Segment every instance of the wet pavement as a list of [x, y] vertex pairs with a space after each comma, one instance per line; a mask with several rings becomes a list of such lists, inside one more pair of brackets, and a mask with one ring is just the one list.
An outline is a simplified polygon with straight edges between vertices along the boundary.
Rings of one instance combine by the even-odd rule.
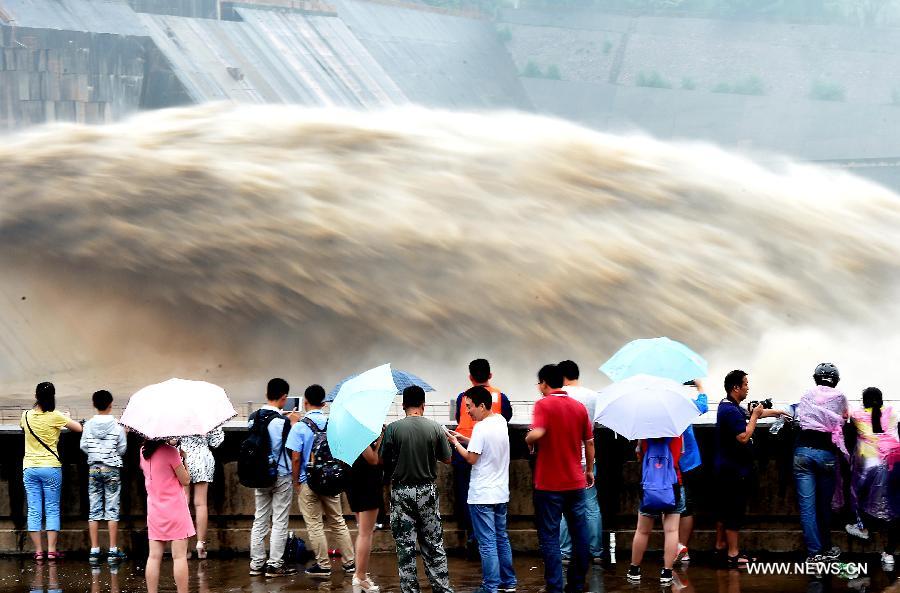
[[[595, 593], [694, 593], [804, 593], [900, 591], [895, 574], [883, 571], [876, 557], [856, 559], [868, 566], [868, 575], [850, 579], [847, 575], [826, 577], [753, 575], [743, 571], [717, 569], [702, 563], [676, 570], [676, 581], [671, 587], [661, 587], [658, 581], [659, 562], [648, 559], [643, 566], [643, 583], [631, 584], [625, 578], [627, 562], [611, 568], [591, 567], [590, 592]], [[37, 564], [27, 559], [0, 559], [0, 592], [134, 593], [145, 590], [142, 571], [138, 563], [128, 561], [115, 568], [105, 564], [93, 569], [85, 560], [68, 559], [54, 563]], [[301, 574], [277, 578], [251, 577], [247, 574], [248, 562], [245, 558], [190, 560], [190, 592], [196, 593], [241, 592], [263, 593], [292, 592], [327, 593], [353, 593], [350, 576], [335, 572], [329, 580], [313, 579]], [[538, 593], [544, 585], [541, 561], [537, 556], [521, 555], [515, 561], [520, 593]], [[451, 584], [458, 593], [472, 593], [480, 582], [480, 564], [452, 556], [450, 563]], [[395, 558], [389, 554], [373, 555], [370, 572], [384, 593], [399, 593]], [[160, 592], [175, 592], [171, 574], [171, 561], [165, 560], [163, 566]], [[420, 566], [423, 590], [430, 591]]]

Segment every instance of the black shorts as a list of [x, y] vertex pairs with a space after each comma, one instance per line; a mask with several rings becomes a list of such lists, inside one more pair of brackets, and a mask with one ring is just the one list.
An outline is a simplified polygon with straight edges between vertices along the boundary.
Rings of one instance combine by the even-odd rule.
[[682, 481], [685, 497], [684, 510], [681, 514], [682, 517], [689, 517], [693, 515], [693, 509], [695, 505], [695, 496], [701, 487], [701, 468], [698, 467], [686, 472], [682, 472]]
[[716, 474], [716, 496], [717, 520], [722, 523], [725, 529], [737, 531], [741, 528], [746, 513], [747, 495], [747, 478], [729, 474]]

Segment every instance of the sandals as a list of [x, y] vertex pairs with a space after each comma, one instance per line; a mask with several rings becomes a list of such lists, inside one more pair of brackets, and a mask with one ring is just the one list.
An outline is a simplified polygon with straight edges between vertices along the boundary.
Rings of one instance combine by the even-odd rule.
[[55, 551], [57, 552], [48, 552], [47, 551], [46, 556], [48, 560], [55, 560], [59, 559], [60, 560], [64, 558], [64, 553], [59, 551]]
[[749, 563], [757, 561], [757, 558], [741, 551], [736, 556], [726, 556], [728, 568], [737, 568], [746, 567]]
[[42, 562], [45, 558], [44, 552], [35, 552], [33, 556], [33, 560], [36, 562]]
[[197, 558], [201, 560], [206, 559], [207, 555], [206, 542], [204, 541], [197, 541], [195, 549], [196, 549]]
[[365, 579], [359, 579], [355, 574], [352, 579], [352, 586], [354, 593], [380, 593], [380, 587], [374, 584], [367, 573]]

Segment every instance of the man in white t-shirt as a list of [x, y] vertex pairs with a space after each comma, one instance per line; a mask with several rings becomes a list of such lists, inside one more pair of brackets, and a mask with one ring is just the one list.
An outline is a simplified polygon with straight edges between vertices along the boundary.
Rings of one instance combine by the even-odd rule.
[[492, 412], [493, 395], [484, 386], [475, 386], [465, 392], [465, 403], [467, 412], [476, 423], [466, 448], [461, 442], [467, 440], [457, 432], [449, 432], [448, 439], [459, 455], [472, 466], [467, 502], [470, 509], [473, 527], [480, 551], [483, 576], [482, 583], [475, 593], [515, 593], [517, 582], [512, 563], [512, 555], [507, 530], [507, 505], [509, 501], [509, 475], [510, 447], [507, 421], [502, 415]]
[[[580, 374], [578, 365], [569, 359], [561, 362], [557, 365], [564, 375], [564, 385], [562, 389], [572, 398], [583, 404], [588, 412], [588, 416], [593, 424], [597, 403], [598, 393], [581, 385], [579, 380]], [[602, 522], [597, 493], [597, 482], [585, 492], [585, 520], [588, 527], [590, 556], [597, 562], [602, 557]], [[560, 527], [560, 550], [564, 562], [572, 555], [572, 545], [566, 521], [563, 516]], [[582, 466], [585, 462], [584, 452], [582, 448]]]

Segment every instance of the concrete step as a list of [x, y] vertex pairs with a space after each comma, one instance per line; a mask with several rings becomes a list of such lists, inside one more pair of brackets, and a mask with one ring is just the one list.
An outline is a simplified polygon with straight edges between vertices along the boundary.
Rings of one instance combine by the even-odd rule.
[[[800, 553], [805, 548], [799, 527], [780, 529], [748, 529], [741, 533], [741, 545], [742, 549], [775, 553]], [[249, 551], [250, 525], [248, 520], [247, 525], [225, 528], [209, 528], [207, 548], [213, 552], [244, 554]], [[832, 531], [833, 542], [846, 552], [863, 554], [881, 552], [883, 541], [880, 535], [876, 534], [867, 542], [848, 536], [844, 531]], [[32, 549], [31, 542], [26, 530], [0, 529], [0, 553], [5, 555], [30, 553]], [[529, 528], [515, 528], [508, 531], [513, 550], [518, 553], [537, 553], [539, 550], [536, 531]], [[89, 546], [87, 529], [61, 529], [59, 536], [59, 549], [71, 551], [87, 550]], [[691, 550], [699, 552], [714, 550], [715, 530], [695, 530], [691, 543]], [[147, 543], [141, 544], [140, 538], [146, 537], [145, 532], [122, 527], [119, 532], [121, 545], [130, 550], [145, 549]], [[451, 527], [444, 530], [445, 547], [450, 551], [459, 551], [465, 548], [465, 536], [464, 531]], [[396, 549], [390, 530], [379, 530], [373, 535], [373, 552], [392, 552]], [[616, 531], [617, 552], [619, 556], [630, 549], [635, 530], [623, 529]], [[661, 550], [663, 542], [662, 531], [654, 531], [650, 537], [649, 550]], [[298, 537], [308, 541], [306, 529], [294, 524], [292, 529]], [[101, 542], [108, 542], [105, 530], [101, 530]], [[356, 532], [351, 523], [351, 535], [355, 540]]]

